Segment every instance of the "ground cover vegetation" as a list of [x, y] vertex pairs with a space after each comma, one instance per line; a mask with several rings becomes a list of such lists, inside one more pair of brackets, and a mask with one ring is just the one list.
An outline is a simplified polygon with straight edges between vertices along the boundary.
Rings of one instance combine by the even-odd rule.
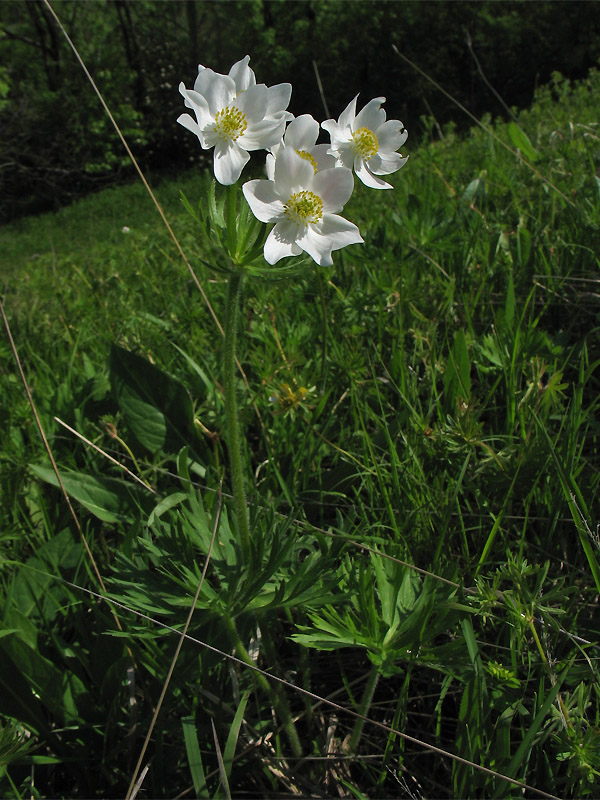
[[[393, 54], [392, 43], [475, 114], [508, 114], [506, 106], [529, 107], [536, 86], [547, 83], [555, 69], [571, 78], [582, 78], [600, 56], [600, 22], [594, 3], [572, 1], [566, 14], [564, 3], [485, 0], [475, 2], [395, 3], [386, 2], [342, 3], [332, 0], [296, 0], [288, 3], [269, 0], [235, 0], [225, 3], [112, 0], [60, 0], [60, 17], [145, 169], [179, 168], [199, 163], [203, 157], [191, 137], [171, 123], [179, 108], [175, 90], [183, 74], [193, 75], [198, 63], [210, 64], [223, 73], [244, 53], [252, 53], [254, 66], [268, 85], [295, 78], [291, 112], [321, 118], [323, 111], [313, 68], [317, 62], [331, 112], [346, 105], [349, 86], [363, 97], [384, 84], [390, 108], [401, 108], [405, 120], [411, 120], [414, 137], [420, 116], [434, 114], [441, 125], [454, 118], [465, 128], [469, 121], [423, 77]], [[134, 174], [108, 119], [97, 113], [97, 100], [43, 0], [2, 0], [0, 12], [0, 220], [50, 208], [54, 210], [77, 197]]]
[[[365, 242], [334, 254], [334, 267], [308, 266], [291, 280], [246, 279], [237, 352], [244, 374], [237, 379], [252, 546], [244, 559], [230, 490], [221, 334], [177, 250], [140, 184], [105, 190], [52, 214], [22, 219], [0, 230], [3, 306], [32, 396], [78, 522], [65, 501], [34, 420], [7, 336], [2, 336], [0, 488], [3, 516], [1, 530], [0, 765], [3, 794], [18, 797], [119, 797], [136, 790], [139, 797], [512, 797], [522, 790], [505, 777], [529, 784], [524, 796], [595, 797], [600, 769], [599, 651], [598, 266], [600, 73], [574, 85], [558, 76], [514, 122], [489, 120], [459, 137], [451, 125], [411, 146], [409, 165], [391, 177], [392, 191], [353, 194], [343, 212], [358, 224]], [[225, 306], [227, 278], [204, 269], [212, 254], [179, 192], [193, 211], [210, 190], [210, 177], [194, 169], [182, 179], [157, 184], [157, 195], [217, 317]], [[145, 753], [139, 757], [184, 626], [187, 631]]]

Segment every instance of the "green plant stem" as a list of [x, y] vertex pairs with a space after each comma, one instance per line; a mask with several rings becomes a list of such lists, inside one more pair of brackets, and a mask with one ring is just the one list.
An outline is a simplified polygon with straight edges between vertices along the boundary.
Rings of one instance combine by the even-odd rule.
[[[234, 621], [231, 617], [225, 616], [224, 619], [231, 641], [235, 649], [238, 658], [251, 667], [256, 667], [255, 663], [251, 658], [245, 646], [241, 640]], [[262, 674], [253, 669], [250, 672], [257, 685], [264, 691], [269, 694], [271, 693], [271, 688], [270, 684]]]
[[[278, 681], [272, 684], [260, 673], [253, 670], [252, 674], [257, 686], [267, 694], [282, 722], [283, 728], [287, 736], [294, 756], [300, 758], [303, 753], [302, 748], [283, 687]], [[223, 617], [232, 643], [239, 658], [251, 667], [256, 666], [249, 654], [238, 633], [234, 620], [230, 617]], [[276, 652], [269, 632], [268, 625], [261, 624], [261, 640], [271, 667], [276, 663]]]
[[224, 383], [225, 393], [226, 439], [228, 449], [231, 475], [231, 485], [238, 532], [243, 556], [248, 560], [251, 545], [246, 498], [244, 487], [241, 446], [236, 391], [236, 344], [238, 315], [243, 275], [242, 271], [236, 271], [231, 273], [226, 304], [224, 348]]
[[321, 337], [321, 373], [320, 377], [321, 389], [323, 392], [325, 389], [325, 383], [327, 368], [327, 362], [326, 358], [327, 348], [327, 310], [323, 277], [320, 272], [317, 272], [318, 279], [321, 310], [321, 324], [322, 328]]
[[[271, 687], [270, 695], [275, 709], [281, 720], [293, 753], [294, 757], [298, 758], [302, 756], [303, 752], [299, 737], [293, 719], [284, 687], [281, 683], [276, 682]], [[277, 652], [272, 639], [269, 624], [264, 621], [260, 624], [262, 643], [271, 669], [277, 662]]]
[[[370, 670], [365, 688], [364, 688], [358, 712], [365, 718], [368, 714], [379, 678], [379, 672], [374, 664]], [[356, 720], [348, 747], [351, 753], [355, 753], [358, 747], [360, 741], [365, 720], [361, 718]]]

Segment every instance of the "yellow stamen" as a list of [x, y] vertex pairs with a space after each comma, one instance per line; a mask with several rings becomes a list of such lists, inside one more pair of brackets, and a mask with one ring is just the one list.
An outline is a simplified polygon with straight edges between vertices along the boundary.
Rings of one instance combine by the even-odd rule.
[[230, 141], [235, 141], [244, 133], [247, 127], [246, 115], [234, 106], [229, 106], [216, 112], [214, 130], [218, 137]]
[[300, 404], [307, 394], [307, 390], [305, 387], [301, 387], [294, 392], [288, 384], [281, 384], [281, 393], [273, 395], [270, 399], [275, 402], [285, 411], [291, 410]]
[[291, 220], [297, 223], [302, 224], [316, 223], [321, 219], [323, 211], [323, 202], [319, 196], [310, 191], [305, 190], [299, 192], [293, 193], [284, 207], [284, 214]]
[[353, 133], [352, 138], [352, 147], [356, 153], [366, 159], [368, 159], [377, 153], [378, 149], [378, 139], [374, 132], [368, 128], [362, 127]]

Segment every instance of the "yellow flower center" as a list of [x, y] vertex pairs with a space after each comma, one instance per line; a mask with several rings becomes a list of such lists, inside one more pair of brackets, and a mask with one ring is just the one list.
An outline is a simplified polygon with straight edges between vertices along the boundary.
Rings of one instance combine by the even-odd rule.
[[247, 123], [246, 118], [242, 111], [233, 106], [219, 110], [216, 114], [215, 119], [214, 130], [219, 138], [231, 141], [237, 140], [245, 131], [247, 127]]
[[352, 147], [357, 155], [361, 156], [365, 159], [369, 159], [378, 152], [378, 139], [374, 132], [368, 128], [362, 127], [353, 133], [352, 138]]
[[315, 173], [317, 172], [318, 168], [316, 159], [306, 150], [296, 150], [296, 153], [302, 158], [309, 162], [313, 167]]
[[281, 393], [273, 395], [270, 399], [286, 411], [291, 410], [300, 404], [307, 394], [307, 389], [304, 387], [300, 387], [297, 391], [293, 391], [288, 384], [281, 384]]
[[323, 202], [319, 196], [310, 191], [305, 190], [299, 192], [293, 193], [284, 207], [284, 214], [289, 219], [297, 223], [302, 224], [316, 223], [321, 219], [323, 210]]

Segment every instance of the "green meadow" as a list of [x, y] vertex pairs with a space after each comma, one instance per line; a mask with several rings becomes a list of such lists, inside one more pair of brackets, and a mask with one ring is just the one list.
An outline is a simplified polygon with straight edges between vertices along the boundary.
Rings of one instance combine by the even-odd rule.
[[[4, 797], [266, 798], [275, 797], [431, 798], [598, 797], [600, 790], [600, 501], [600, 123], [600, 72], [594, 71], [573, 85], [558, 75], [512, 123], [485, 118], [463, 135], [428, 120], [422, 140], [408, 138], [408, 165], [392, 176], [393, 191], [355, 191], [344, 211], [366, 241], [334, 253], [334, 267], [311, 266], [287, 280], [247, 276], [238, 333], [238, 400], [252, 548], [243, 558], [231, 493], [224, 401], [222, 335], [227, 277], [208, 268], [213, 252], [182, 199], [195, 211], [210, 182], [198, 165], [176, 178], [149, 177], [189, 267], [140, 182], [100, 191], [54, 213], [22, 218], [0, 229], [0, 288], [6, 324], [0, 337], [0, 789]], [[26, 383], [47, 442], [46, 448], [26, 391]]]

